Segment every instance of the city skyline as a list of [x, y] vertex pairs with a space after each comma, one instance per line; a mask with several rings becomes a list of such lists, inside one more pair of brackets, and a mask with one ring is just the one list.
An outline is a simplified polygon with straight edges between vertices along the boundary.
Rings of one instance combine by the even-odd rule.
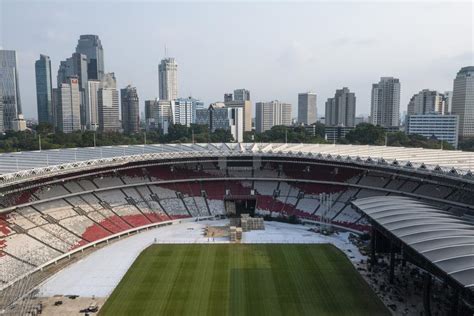
[[[468, 3], [444, 4], [378, 4], [344, 3], [334, 4], [320, 3], [300, 4], [293, 6], [286, 4], [262, 4], [250, 6], [244, 3], [234, 4], [217, 3], [208, 6], [189, 4], [145, 3], [150, 10], [136, 8], [131, 4], [93, 4], [102, 10], [113, 9], [115, 22], [109, 18], [98, 19], [96, 13], [80, 15], [86, 10], [76, 3], [59, 8], [53, 3], [38, 3], [3, 1], [2, 20], [7, 29], [15, 29], [15, 33], [3, 32], [0, 44], [3, 49], [17, 50], [19, 62], [19, 73], [23, 111], [26, 117], [36, 117], [36, 106], [34, 62], [41, 53], [51, 57], [53, 77], [60, 61], [70, 57], [81, 34], [97, 34], [100, 38], [104, 49], [105, 71], [115, 71], [119, 88], [131, 84], [136, 86], [142, 100], [153, 99], [158, 96], [157, 64], [165, 57], [164, 46], [168, 47], [168, 55], [175, 57], [180, 66], [179, 85], [180, 97], [194, 96], [207, 104], [222, 100], [223, 93], [243, 86], [252, 92], [252, 103], [276, 99], [293, 105], [292, 117], [296, 117], [298, 92], [309, 90], [316, 92], [320, 101], [332, 97], [335, 89], [347, 85], [358, 97], [357, 114], [370, 114], [370, 86], [382, 76], [393, 76], [401, 80], [401, 112], [405, 111], [411, 96], [424, 88], [442, 92], [451, 90], [455, 73], [462, 67], [472, 64], [472, 30], [470, 26], [472, 5]], [[263, 13], [269, 8], [275, 15], [287, 14], [289, 18], [313, 13], [315, 23], [301, 34], [304, 23], [296, 21], [295, 25], [270, 29], [253, 21], [246, 26], [237, 23], [246, 11], [249, 19]], [[325, 34], [315, 32], [327, 18], [323, 17], [344, 8], [344, 12], [356, 5], [358, 14]], [[408, 17], [403, 24], [395, 25], [396, 12], [416, 15], [418, 27], [408, 34], [402, 31], [411, 25]], [[229, 50], [224, 47], [243, 32], [247, 35], [246, 40], [250, 48]], [[150, 25], [145, 18], [152, 9], [161, 9], [164, 18]], [[125, 13], [130, 13], [130, 19], [141, 22], [135, 25], [126, 22], [126, 29], [117, 23]], [[181, 14], [188, 15], [194, 13], [185, 24], [173, 19]], [[151, 34], [132, 36], [133, 32], [148, 29], [157, 30]], [[444, 23], [434, 23], [429, 20], [440, 14], [445, 15]], [[389, 48], [394, 57], [388, 62], [378, 55], [387, 53]], [[207, 31], [206, 38], [195, 38], [191, 35]], [[372, 17], [355, 29], [354, 25], [365, 17]], [[19, 25], [24, 19], [31, 21], [27, 29]], [[384, 31], [374, 29], [376, 22], [383, 23]], [[213, 30], [214, 23], [225, 25], [222, 30]], [[230, 10], [236, 14], [228, 16], [218, 13]], [[324, 113], [322, 103], [318, 103], [318, 113]], [[82, 28], [73, 27], [80, 17]], [[122, 41], [113, 34], [121, 34], [120, 38], [128, 38], [127, 42]], [[211, 23], [203, 17], [216, 16]], [[437, 48], [434, 52], [430, 42], [436, 42]], [[19, 21], [13, 20], [12, 16], [23, 16]], [[435, 40], [443, 37], [443, 46]], [[143, 112], [144, 102], [140, 102], [140, 112]], [[391, 35], [389, 42], [382, 35]], [[308, 32], [315, 35], [307, 40]], [[410, 49], [410, 45], [416, 45], [417, 50]], [[221, 24], [223, 17], [229, 23]], [[247, 34], [250, 28], [256, 34]], [[72, 23], [64, 24], [67, 19]]]

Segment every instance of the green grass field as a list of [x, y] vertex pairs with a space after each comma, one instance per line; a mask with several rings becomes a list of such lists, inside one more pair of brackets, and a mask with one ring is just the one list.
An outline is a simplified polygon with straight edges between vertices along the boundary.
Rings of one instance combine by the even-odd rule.
[[116, 288], [102, 309], [99, 315], [238, 315], [391, 315], [340, 250], [331, 245], [289, 244], [174, 244], [172, 245], [154, 245], [145, 250], [137, 259]]

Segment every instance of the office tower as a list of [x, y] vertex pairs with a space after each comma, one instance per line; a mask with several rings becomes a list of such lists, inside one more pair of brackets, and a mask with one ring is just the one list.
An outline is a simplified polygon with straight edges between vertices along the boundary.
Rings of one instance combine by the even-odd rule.
[[212, 103], [208, 109], [200, 109], [196, 111], [196, 124], [208, 125], [210, 132], [214, 132], [218, 129], [229, 130], [233, 137], [236, 142], [243, 142], [243, 117], [243, 108], [235, 107], [236, 108], [226, 107], [224, 103]]
[[461, 68], [454, 80], [452, 103], [452, 114], [456, 114], [459, 115], [459, 135], [462, 137], [474, 137], [474, 66], [469, 66]]
[[98, 111], [99, 113], [98, 98], [99, 90], [101, 87], [101, 81], [97, 80], [89, 80], [88, 83], [87, 95], [88, 101], [88, 110], [85, 114], [86, 120], [89, 123], [86, 128], [93, 131], [98, 130], [99, 124], [99, 116]]
[[412, 97], [407, 107], [407, 115], [424, 114], [431, 114], [435, 113], [442, 114], [444, 113], [445, 105], [445, 96], [436, 91], [433, 91], [428, 89], [424, 89], [419, 92]]
[[79, 53], [85, 55], [87, 59], [87, 71], [88, 79], [102, 80], [102, 78], [104, 75], [104, 59], [103, 48], [100, 40], [97, 35], [80, 35], [76, 49], [76, 53]]
[[57, 78], [57, 82], [58, 88], [61, 83], [67, 83], [69, 77], [77, 77], [79, 83], [79, 87], [85, 90], [87, 86], [87, 81], [89, 80], [87, 70], [87, 56], [83, 54], [77, 53], [73, 53], [72, 56], [61, 62], [58, 71]]
[[37, 104], [38, 119], [38, 123], [41, 124], [45, 123], [53, 125], [53, 116], [52, 93], [52, 87], [51, 64], [50, 57], [45, 55], [40, 55], [40, 57], [35, 63], [36, 90]]
[[147, 131], [152, 130], [156, 130], [159, 128], [158, 125], [158, 99], [153, 99], [155, 100], [145, 100], [145, 123], [146, 129]]
[[224, 102], [229, 102], [233, 101], [233, 94], [231, 93], [225, 93], [224, 96]]
[[2, 96], [3, 106], [3, 130], [13, 130], [13, 120], [17, 118], [18, 114], [22, 114], [21, 102], [19, 86], [16, 51], [10, 50], [0, 50], [0, 96]]
[[274, 126], [280, 125], [291, 126], [292, 115], [291, 117], [292, 111], [291, 104], [283, 103], [276, 100], [275, 101], [265, 102], [260, 102], [256, 103], [256, 110], [255, 125], [257, 133], [261, 133], [271, 129]]
[[1, 94], [1, 91], [0, 94], [0, 132], [3, 132], [4, 130], [4, 125], [3, 114], [4, 110], [3, 103], [3, 98]]
[[316, 93], [309, 92], [305, 93], [298, 93], [298, 122], [305, 124], [312, 124], [316, 122], [317, 116], [317, 97]]
[[334, 98], [328, 98], [325, 107], [325, 124], [328, 126], [340, 126], [351, 127], [355, 126], [356, 98], [354, 93], [350, 91], [347, 87], [336, 90]]
[[235, 100], [231, 101], [225, 102], [226, 107], [233, 108], [242, 108], [243, 112], [244, 120], [243, 124], [244, 131], [251, 131], [252, 129], [252, 105], [251, 101], [247, 100]]
[[121, 90], [121, 108], [122, 122], [122, 126], [124, 133], [130, 134], [139, 132], [139, 100], [136, 88], [129, 85], [127, 87]]
[[60, 132], [69, 133], [81, 129], [80, 118], [80, 98], [79, 79], [76, 77], [69, 77], [68, 83], [61, 83], [57, 89], [53, 89], [54, 102], [56, 111], [55, 116], [55, 125]]
[[117, 132], [120, 130], [119, 111], [119, 94], [116, 88], [116, 79], [114, 73], [105, 73], [100, 82], [99, 88], [97, 94], [97, 117], [98, 127], [101, 132]]
[[174, 58], [164, 58], [159, 65], [159, 98], [162, 100], [173, 100], [178, 98], [178, 82], [177, 76], [178, 66]]
[[193, 102], [189, 99], [179, 98], [181, 99], [172, 100], [172, 106], [173, 124], [177, 124], [184, 125], [189, 127], [190, 125], [193, 121]]
[[245, 89], [237, 89], [235, 90], [234, 91], [234, 100], [237, 101], [250, 101], [250, 91]]
[[446, 141], [456, 148], [458, 145], [459, 123], [459, 115], [443, 115], [436, 113], [432, 114], [408, 115], [406, 121], [406, 130], [407, 134], [416, 134], [424, 136], [428, 138], [436, 138], [437, 140]]
[[81, 116], [81, 125], [85, 128], [91, 124], [88, 122], [86, 117], [86, 113], [90, 112], [88, 101], [88, 95], [87, 91], [88, 87], [88, 71], [87, 56], [83, 54], [77, 53], [73, 53], [71, 57], [67, 58], [65, 61], [61, 61], [60, 64], [57, 77], [57, 82], [58, 88], [61, 83], [67, 83], [70, 77], [77, 77], [79, 85], [80, 94]]
[[453, 91], [445, 91], [444, 94], [444, 99], [445, 101], [444, 105], [444, 109], [443, 114], [451, 114], [452, 110], [452, 105]]
[[391, 77], [382, 77], [378, 83], [372, 85], [371, 108], [371, 123], [375, 125], [379, 125], [383, 127], [390, 127], [399, 126], [400, 92], [400, 83], [399, 79]]

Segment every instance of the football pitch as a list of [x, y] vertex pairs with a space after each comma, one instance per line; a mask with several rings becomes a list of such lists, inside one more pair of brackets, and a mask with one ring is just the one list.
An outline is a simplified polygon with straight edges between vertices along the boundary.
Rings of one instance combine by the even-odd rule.
[[166, 245], [153, 245], [142, 252], [107, 301], [99, 314], [103, 316], [122, 315], [391, 315], [341, 251], [331, 245], [322, 244], [168, 244]]

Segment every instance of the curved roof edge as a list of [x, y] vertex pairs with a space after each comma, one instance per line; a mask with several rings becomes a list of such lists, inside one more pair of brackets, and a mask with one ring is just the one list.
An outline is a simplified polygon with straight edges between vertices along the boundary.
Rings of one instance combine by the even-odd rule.
[[[414, 250], [432, 264], [466, 288], [474, 290], [474, 253], [474, 228], [473, 224], [438, 208], [411, 198], [396, 196], [379, 196], [359, 199], [352, 202], [354, 206], [383, 228], [388, 231], [405, 245]], [[414, 227], [414, 220], [407, 220], [407, 216], [414, 216], [420, 218], [420, 223], [416, 224], [419, 228], [408, 234], [401, 232], [406, 228]], [[450, 234], [445, 233], [451, 229], [452, 223], [456, 223], [456, 229]], [[431, 226], [437, 229], [430, 230]], [[381, 207], [385, 211], [380, 211]]]
[[192, 143], [187, 144], [155, 144], [145, 145], [92, 147], [9, 153], [0, 154], [0, 188], [42, 176], [51, 176], [106, 167], [120, 166], [127, 163], [151, 160], [157, 160], [185, 158], [194, 158], [210, 156], [219, 157], [256, 155], [254, 156], [272, 156], [310, 158], [322, 160], [352, 163], [364, 166], [376, 166], [397, 169], [408, 169], [423, 173], [442, 175], [457, 178], [464, 178], [474, 182], [474, 178], [470, 170], [474, 165], [474, 153], [458, 151], [449, 151], [414, 148], [359, 145], [307, 144], [263, 143]]

